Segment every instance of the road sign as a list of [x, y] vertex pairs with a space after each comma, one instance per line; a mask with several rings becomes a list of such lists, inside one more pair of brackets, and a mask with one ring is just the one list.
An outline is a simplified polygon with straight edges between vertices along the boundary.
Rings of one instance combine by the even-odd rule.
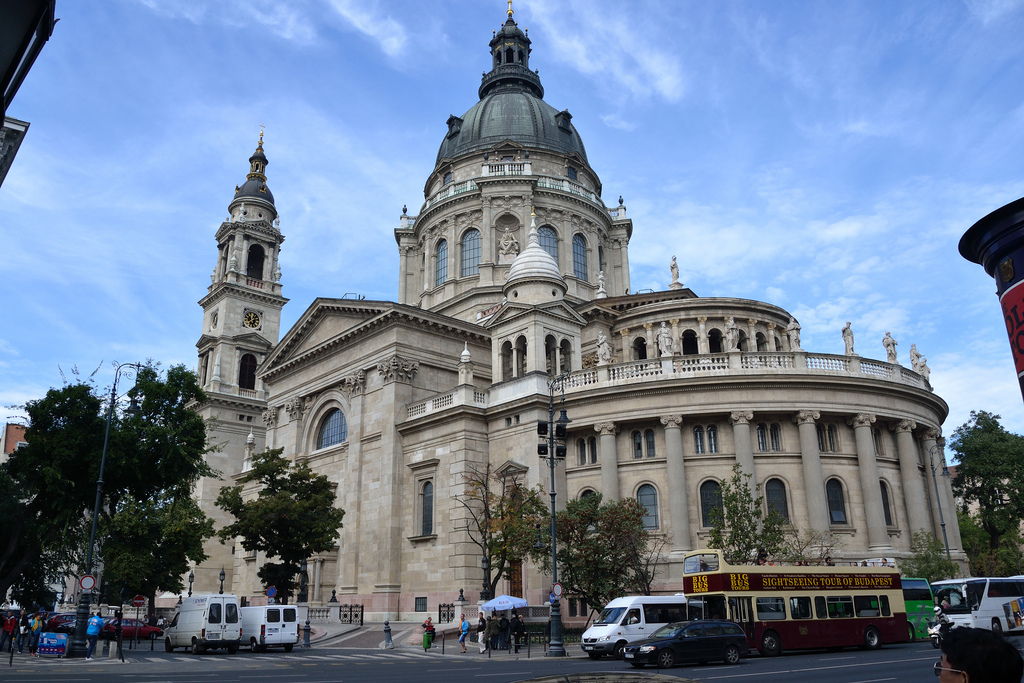
[[146, 600], [145, 596], [141, 595], [137, 595], [133, 597], [131, 602], [132, 606], [137, 607], [141, 607], [146, 604]]
[[96, 584], [96, 578], [92, 575], [85, 575], [80, 578], [79, 582], [81, 589], [85, 591], [91, 591], [95, 588]]
[[552, 588], [552, 592], [556, 598], [556, 599], [560, 599], [563, 593], [563, 588], [561, 583], [554, 583]]
[[266, 589], [266, 593], [267, 597], [273, 598], [277, 595], [277, 591], [276, 586], [270, 586]]

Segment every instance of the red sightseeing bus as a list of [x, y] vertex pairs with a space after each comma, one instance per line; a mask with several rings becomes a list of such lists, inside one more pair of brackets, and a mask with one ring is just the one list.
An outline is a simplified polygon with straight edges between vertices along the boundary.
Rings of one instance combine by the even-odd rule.
[[785, 650], [858, 646], [874, 649], [885, 643], [908, 642], [908, 626], [899, 573], [895, 568], [858, 566], [729, 565], [718, 550], [697, 550], [684, 557], [683, 593], [687, 596], [689, 618], [727, 618], [739, 623], [746, 633], [748, 644], [765, 656], [775, 656]]

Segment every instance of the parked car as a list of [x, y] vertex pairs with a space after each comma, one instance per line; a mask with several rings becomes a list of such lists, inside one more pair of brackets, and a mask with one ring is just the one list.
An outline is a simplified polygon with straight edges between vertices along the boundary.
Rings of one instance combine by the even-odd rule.
[[648, 638], [659, 628], [667, 624], [687, 620], [687, 602], [685, 596], [675, 596], [628, 596], [616, 598], [607, 604], [593, 624], [582, 634], [581, 647], [592, 660], [607, 654], [620, 658], [626, 645]]
[[[163, 630], [157, 627], [148, 625], [138, 619], [130, 618], [122, 618], [122, 640], [129, 640], [133, 639], [142, 640], [154, 640], [162, 638], [163, 634]], [[101, 638], [113, 638], [115, 634], [114, 619], [113, 617], [104, 618], [104, 624], [101, 633]]]
[[45, 631], [50, 632], [72, 634], [74, 633], [76, 621], [76, 613], [55, 613], [49, 617], [44, 627]]
[[639, 668], [651, 663], [665, 669], [681, 662], [705, 662], [713, 660], [722, 660], [728, 664], [736, 664], [749, 650], [744, 631], [737, 623], [721, 620], [701, 620], [697, 621], [672, 623], [658, 629], [650, 638], [630, 644], [624, 648], [623, 657], [633, 666]]

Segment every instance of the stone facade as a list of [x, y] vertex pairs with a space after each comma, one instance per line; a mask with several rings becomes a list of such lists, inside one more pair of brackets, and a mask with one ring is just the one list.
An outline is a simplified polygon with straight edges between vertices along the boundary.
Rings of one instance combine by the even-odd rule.
[[[536, 453], [536, 422], [547, 419], [550, 378], [559, 375], [558, 398], [570, 416], [567, 460], [556, 469], [559, 503], [592, 489], [608, 497], [642, 497], [655, 531], [667, 540], [656, 584], [667, 592], [681, 589], [681, 553], [707, 543], [707, 497], [737, 462], [797, 527], [833, 531], [840, 540], [835, 559], [905, 556], [915, 529], [938, 531], [938, 505], [955, 520], [947, 478], [940, 478], [936, 500], [931, 464], [942, 465], [940, 429], [948, 408], [922, 375], [898, 365], [857, 356], [813, 353], [794, 344], [790, 313], [769, 303], [724, 297], [701, 298], [674, 278], [666, 291], [630, 294], [628, 247], [633, 227], [622, 201], [610, 209], [601, 199], [601, 182], [584, 155], [569, 114], [540, 104], [543, 91], [528, 66], [529, 42], [510, 17], [491, 43], [493, 70], [484, 76], [480, 102], [462, 118], [453, 117], [418, 215], [403, 214], [395, 231], [400, 257], [398, 302], [318, 298], [278, 341], [281, 284], [268, 264], [261, 277], [243, 277], [231, 268], [254, 242], [263, 246], [266, 263], [275, 263], [282, 240], [271, 201], [259, 203], [258, 189], [231, 202], [232, 219], [217, 232], [218, 266], [206, 298], [200, 372], [211, 398], [205, 413], [216, 420], [210, 437], [224, 448], [212, 457], [224, 478], [199, 486], [206, 509], [216, 489], [246, 469], [246, 437], [256, 449], [276, 447], [337, 483], [338, 504], [347, 511], [336, 549], [311, 559], [310, 601], [323, 604], [335, 590], [340, 601], [364, 604], [368, 618], [416, 618], [416, 598], [425, 598], [429, 610], [481, 585], [480, 553], [467, 537], [465, 511], [455, 498], [464, 492], [466, 468], [487, 464], [523, 470], [528, 484], [547, 487], [547, 469]], [[258, 600], [260, 555], [244, 553], [239, 545], [213, 556], [196, 580], [228, 567], [232, 592]], [[492, 118], [470, 131], [496, 96], [552, 118], [532, 125]], [[550, 579], [527, 565], [517, 580], [530, 604], [542, 604]], [[236, 380], [242, 352], [258, 356], [257, 387], [246, 391]], [[241, 203], [269, 212], [252, 223], [236, 220]], [[246, 312], [260, 310], [261, 329], [244, 330]], [[964, 559], [955, 523], [948, 526], [954, 556]]]

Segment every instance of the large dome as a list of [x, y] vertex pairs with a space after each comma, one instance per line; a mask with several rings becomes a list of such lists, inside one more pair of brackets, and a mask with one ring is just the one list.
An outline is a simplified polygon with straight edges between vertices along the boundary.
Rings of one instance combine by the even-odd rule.
[[586, 161], [585, 149], [579, 134], [569, 120], [568, 113], [562, 114], [538, 97], [523, 89], [515, 88], [501, 88], [486, 95], [465, 113], [457, 131], [450, 131], [441, 144], [437, 159], [454, 158], [470, 152], [486, 150], [506, 140], [510, 140], [529, 148], [536, 148], [569, 155], [577, 153]]

